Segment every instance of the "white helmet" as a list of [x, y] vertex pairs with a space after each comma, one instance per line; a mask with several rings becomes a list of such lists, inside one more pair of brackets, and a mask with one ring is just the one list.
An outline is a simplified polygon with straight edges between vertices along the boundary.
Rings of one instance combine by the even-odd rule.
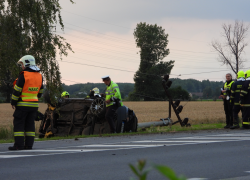
[[22, 57], [17, 63], [19, 64], [23, 64], [25, 66], [23, 67], [28, 67], [34, 70], [40, 71], [38, 70], [40, 70], [36, 65], [35, 58], [33, 56], [29, 55], [26, 55]]
[[94, 91], [95, 94], [99, 94], [99, 90], [96, 86], [96, 88], [93, 88], [92, 91]]

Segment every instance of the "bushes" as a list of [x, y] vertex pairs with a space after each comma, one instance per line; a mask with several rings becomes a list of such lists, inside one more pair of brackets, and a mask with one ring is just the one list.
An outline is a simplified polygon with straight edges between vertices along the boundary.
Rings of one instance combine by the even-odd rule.
[[[152, 167], [145, 170], [146, 161], [144, 160], [139, 160], [137, 164], [137, 166], [129, 165], [134, 174], [138, 177], [138, 180], [146, 180], [147, 178], [148, 173], [153, 169], [155, 169], [167, 179], [172, 180], [185, 180], [187, 179], [183, 176], [178, 177], [173, 170], [166, 166], [160, 165], [153, 165]], [[131, 178], [131, 180], [136, 180], [133, 178]]]
[[0, 138], [1, 140], [6, 139], [13, 139], [14, 137], [13, 131], [13, 127], [11, 124], [10, 128], [6, 128], [2, 127], [0, 129]]

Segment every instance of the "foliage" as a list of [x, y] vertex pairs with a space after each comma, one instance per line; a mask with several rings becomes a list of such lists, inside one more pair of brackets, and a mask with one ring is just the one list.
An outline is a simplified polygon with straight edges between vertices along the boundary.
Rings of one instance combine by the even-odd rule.
[[222, 43], [217, 40], [212, 42], [211, 45], [216, 52], [218, 53], [219, 57], [219, 62], [221, 62], [226, 65], [230, 67], [235, 74], [237, 74], [239, 70], [239, 69], [243, 67], [243, 62], [245, 62], [245, 60], [242, 56], [243, 53], [245, 48], [248, 44], [246, 41], [249, 28], [249, 25], [247, 25], [242, 22], [236, 20], [234, 24], [235, 25], [229, 24], [224, 24], [222, 25], [223, 31], [222, 35], [224, 38], [224, 42]]
[[[218, 97], [220, 94], [220, 88], [222, 88], [224, 84], [224, 82], [220, 81], [214, 81], [204, 80], [200, 81], [193, 79], [182, 79], [175, 78], [171, 79], [173, 83], [171, 87], [172, 88], [174, 88], [180, 86], [184, 89], [186, 90], [190, 93], [203, 93], [203, 97], [206, 98], [218, 98]], [[199, 98], [195, 95], [194, 94], [192, 99], [196, 99]]]
[[[57, 56], [58, 53], [61, 60], [63, 56], [67, 56], [67, 52], [68, 50], [72, 51], [70, 44], [67, 43], [63, 37], [56, 34], [56, 26], [58, 23], [62, 30], [64, 27], [60, 11], [62, 11], [58, 0], [45, 0], [41, 1], [21, 0], [2, 0], [0, 3], [0, 45], [1, 52], [0, 53], [1, 60], [0, 61], [0, 81], [1, 86], [5, 86], [11, 87], [13, 81], [18, 75], [20, 69], [16, 67], [16, 62], [23, 56], [29, 54], [34, 56], [36, 60], [36, 63], [40, 68], [46, 83], [46, 87], [52, 95], [51, 97], [55, 97], [55, 95], [61, 93], [61, 79]], [[10, 91], [11, 88], [4, 89], [0, 89], [3, 92], [8, 96], [12, 93]], [[7, 74], [10, 77], [5, 78]]]
[[[146, 164], [146, 160], [140, 160], [137, 162], [137, 166], [133, 166], [132, 164], [129, 164], [130, 169], [132, 170], [134, 174], [138, 177], [138, 180], [146, 180], [149, 172], [152, 168], [145, 170], [144, 169]], [[170, 168], [166, 166], [160, 165], [154, 165], [153, 168], [155, 169], [162, 174], [162, 175], [170, 180], [186, 180], [186, 178], [182, 176], [178, 177], [174, 171]], [[131, 180], [134, 180], [132, 177]]]
[[181, 86], [177, 86], [179, 87], [171, 88], [169, 90], [170, 94], [172, 98], [172, 99], [176, 99], [189, 100], [190, 99], [189, 94], [186, 90], [182, 89], [182, 88]]
[[[169, 54], [169, 49], [167, 49], [168, 39], [167, 40], [168, 35], [162, 27], [156, 25], [152, 25], [144, 23], [139, 23], [136, 28], [134, 32], [134, 36], [136, 41], [136, 45], [140, 48], [140, 60], [141, 58], [139, 69], [134, 75], [135, 87], [135, 94], [146, 94], [155, 97], [163, 97], [163, 90], [161, 86], [161, 80], [160, 76], [164, 74], [170, 73], [173, 66], [174, 61], [164, 62], [163, 59], [165, 57]], [[149, 97], [145, 97], [144, 100], [154, 100]]]

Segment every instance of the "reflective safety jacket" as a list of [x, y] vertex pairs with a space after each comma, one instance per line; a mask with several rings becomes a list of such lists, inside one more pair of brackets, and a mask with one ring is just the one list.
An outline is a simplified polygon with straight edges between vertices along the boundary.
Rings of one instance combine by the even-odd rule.
[[38, 107], [38, 98], [40, 98], [43, 92], [43, 89], [42, 76], [39, 72], [26, 68], [25, 70], [21, 72], [19, 76], [17, 81], [13, 83], [14, 87], [13, 93], [12, 96], [11, 104], [16, 106], [25, 107]]
[[229, 95], [227, 94], [228, 92], [230, 96], [231, 94], [231, 89], [234, 82], [235, 81], [229, 81], [231, 82], [226, 82], [224, 85], [223, 89], [229, 91], [224, 93], [222, 94], [224, 95]]
[[231, 93], [231, 98], [233, 101], [235, 106], [236, 105], [240, 105], [240, 93], [243, 85], [245, 81], [246, 80], [237, 80], [237, 82], [233, 83]]
[[[123, 106], [122, 100], [119, 88], [117, 84], [112, 81], [111, 82], [109, 86], [108, 85], [105, 92], [106, 98], [106, 100], [112, 99], [114, 97], [120, 100], [120, 105]], [[114, 102], [110, 102], [109, 104], [106, 104], [106, 107], [108, 107], [114, 104]]]
[[241, 106], [246, 107], [250, 107], [250, 78], [247, 78], [242, 87], [240, 95], [241, 97]]

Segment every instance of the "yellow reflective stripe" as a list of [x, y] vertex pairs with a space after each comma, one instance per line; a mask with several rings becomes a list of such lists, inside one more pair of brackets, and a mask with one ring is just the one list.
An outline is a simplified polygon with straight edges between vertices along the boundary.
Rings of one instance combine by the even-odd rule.
[[114, 86], [114, 87], [111, 88], [113, 89], [120, 88], [118, 86]]
[[242, 90], [241, 89], [241, 93], [243, 93], [247, 94], [249, 92]]
[[112, 92], [114, 90], [107, 90], [104, 92]]
[[16, 84], [14, 87], [14, 88], [16, 91], [21, 92], [22, 90], [22, 88], [17, 86]]
[[12, 99], [14, 100], [18, 100], [19, 98], [19, 97], [12, 94]]
[[234, 105], [240, 105], [240, 103], [234, 103]]
[[241, 106], [250, 107], [250, 104], [241, 104]]
[[24, 132], [14, 132], [14, 136], [24, 136]]
[[22, 95], [32, 97], [32, 96], [36, 96], [38, 94], [36, 93], [37, 94], [27, 93], [23, 93], [22, 91]]
[[38, 103], [28, 102], [19, 102], [18, 101], [17, 106], [21, 106], [34, 107], [39, 107]]
[[250, 125], [250, 122], [243, 122], [243, 124], [247, 124]]
[[234, 93], [233, 89], [232, 91], [231, 89], [231, 93]]
[[33, 99], [38, 99], [38, 97], [34, 97], [36, 96], [32, 97], [22, 97], [22, 100]]
[[241, 92], [241, 90], [237, 90], [234, 92]]
[[35, 136], [35, 132], [25, 132], [25, 135], [28, 136]]

